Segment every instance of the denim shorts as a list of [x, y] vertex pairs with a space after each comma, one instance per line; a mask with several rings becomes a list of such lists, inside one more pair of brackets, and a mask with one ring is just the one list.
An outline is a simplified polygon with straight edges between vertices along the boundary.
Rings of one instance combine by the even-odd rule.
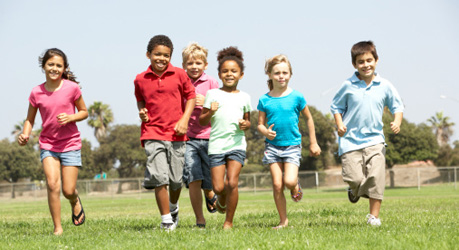
[[212, 185], [210, 171], [210, 165], [208, 153], [208, 147], [209, 141], [205, 139], [192, 138], [190, 137], [186, 144], [185, 159], [185, 165], [183, 171], [183, 180], [187, 188], [189, 187], [189, 183], [200, 180], [202, 181], [201, 188], [203, 189], [212, 190]]
[[52, 157], [57, 158], [60, 162], [62, 167], [63, 166], [75, 166], [80, 167], [82, 166], [81, 155], [81, 150], [76, 150], [64, 152], [56, 152], [48, 150], [41, 149], [40, 152], [41, 161], [43, 162], [43, 160], [47, 157]]
[[150, 140], [146, 140], [144, 143], [145, 150], [147, 157], [146, 169], [144, 178], [143, 187], [147, 189], [153, 189], [167, 184], [171, 190], [179, 190], [182, 186], [182, 181], [184, 161], [184, 157], [186, 142], [184, 141], [172, 141]]
[[262, 160], [263, 164], [270, 164], [278, 162], [284, 162], [295, 164], [296, 166], [300, 166], [301, 154], [301, 145], [281, 146], [276, 146], [270, 143], [266, 142], [265, 143], [265, 147], [264, 156]]
[[228, 159], [238, 161], [243, 167], [246, 156], [246, 152], [243, 150], [233, 150], [228, 152], [220, 154], [213, 154], [209, 155], [210, 161], [210, 166], [211, 168], [219, 166], [224, 165]]

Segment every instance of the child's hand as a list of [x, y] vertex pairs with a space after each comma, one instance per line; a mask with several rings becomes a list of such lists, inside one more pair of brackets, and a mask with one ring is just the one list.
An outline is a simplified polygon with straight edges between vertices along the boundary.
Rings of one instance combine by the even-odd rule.
[[275, 124], [271, 124], [268, 129], [268, 134], [266, 135], [267, 139], [271, 140], [275, 140], [273, 139], [275, 138], [277, 134], [276, 131], [272, 130], [272, 129], [274, 125]]
[[396, 134], [398, 134], [400, 131], [400, 124], [398, 124], [395, 122], [391, 122], [390, 125], [392, 131]]
[[181, 119], [177, 122], [177, 123], [174, 128], [174, 130], [178, 136], [179, 136], [183, 135], [187, 133], [188, 125], [189, 124], [185, 121]]
[[339, 126], [338, 129], [338, 135], [341, 137], [345, 136], [344, 135], [347, 131], [347, 127], [343, 125], [341, 126]]
[[196, 101], [195, 105], [198, 106], [203, 106], [205, 100], [205, 96], [200, 94], [196, 94]]
[[309, 149], [311, 156], [319, 156], [321, 152], [321, 149], [317, 143], [312, 143], [314, 144], [310, 144]]
[[239, 127], [240, 129], [245, 131], [245, 130], [249, 129], [250, 126], [250, 122], [247, 121], [243, 119], [239, 119]]
[[26, 145], [29, 140], [29, 136], [28, 136], [24, 134], [20, 134], [18, 137], [18, 144], [22, 146]]
[[139, 116], [142, 122], [148, 122], [149, 120], [148, 114], [148, 110], [145, 108], [143, 108], [139, 110]]
[[210, 109], [211, 113], [215, 113], [218, 109], [219, 107], [219, 103], [217, 102], [212, 102], [211, 105]]
[[57, 119], [59, 124], [62, 125], [64, 125], [72, 121], [71, 118], [71, 116], [66, 114], [67, 113], [62, 113], [58, 115], [57, 114]]

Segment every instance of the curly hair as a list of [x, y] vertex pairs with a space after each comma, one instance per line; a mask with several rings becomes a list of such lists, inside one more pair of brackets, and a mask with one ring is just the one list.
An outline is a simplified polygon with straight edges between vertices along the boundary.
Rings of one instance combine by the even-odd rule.
[[76, 81], [76, 77], [75, 75], [70, 69], [67, 57], [63, 51], [59, 49], [55, 48], [50, 48], [43, 53], [43, 55], [39, 57], [39, 66], [43, 69], [49, 59], [55, 56], [58, 56], [62, 58], [64, 62], [64, 71], [61, 78], [65, 79], [78, 83], [80, 82]]
[[153, 37], [152, 37], [149, 42], [147, 48], [147, 52], [151, 53], [157, 45], [162, 45], [171, 49], [171, 54], [172, 56], [173, 48], [173, 44], [171, 40], [168, 36], [164, 35], [157, 35]]
[[218, 72], [220, 72], [221, 67], [223, 63], [229, 60], [235, 61], [237, 63], [241, 70], [241, 72], [244, 72], [243, 53], [236, 47], [230, 46], [219, 51], [217, 56], [217, 60], [219, 64], [218, 67]]

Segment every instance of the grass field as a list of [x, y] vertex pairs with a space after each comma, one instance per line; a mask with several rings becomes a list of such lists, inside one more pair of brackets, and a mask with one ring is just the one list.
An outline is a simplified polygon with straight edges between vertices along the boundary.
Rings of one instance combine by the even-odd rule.
[[225, 215], [205, 213], [208, 227], [203, 231], [194, 227], [195, 221], [186, 188], [180, 200], [180, 225], [175, 231], [168, 233], [159, 229], [160, 219], [153, 193], [120, 197], [93, 197], [81, 196], [86, 213], [86, 224], [76, 228], [71, 222], [70, 205], [63, 199], [62, 215], [64, 234], [58, 237], [52, 235], [53, 228], [46, 200], [24, 201], [0, 201], [0, 249], [202, 249], [437, 249], [459, 249], [459, 191], [450, 186], [437, 186], [435, 187], [424, 187], [419, 192], [416, 188], [386, 189], [381, 215], [382, 226], [378, 228], [369, 227], [364, 219], [368, 211], [368, 200], [362, 199], [356, 204], [352, 204], [348, 201], [344, 190], [306, 190], [303, 200], [299, 203], [288, 202], [289, 227], [278, 231], [270, 229], [279, 222], [271, 192], [249, 193], [241, 193], [233, 229], [223, 231], [221, 228]]

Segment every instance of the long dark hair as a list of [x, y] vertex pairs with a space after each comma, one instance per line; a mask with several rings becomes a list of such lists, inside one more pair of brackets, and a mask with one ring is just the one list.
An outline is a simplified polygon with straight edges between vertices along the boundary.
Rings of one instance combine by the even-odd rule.
[[62, 75], [62, 78], [78, 83], [80, 82], [76, 81], [76, 77], [72, 71], [70, 71], [70, 68], [68, 62], [67, 57], [64, 52], [59, 49], [55, 48], [50, 48], [44, 52], [42, 56], [39, 57], [39, 66], [43, 69], [46, 63], [51, 57], [55, 56], [59, 56], [63, 59], [64, 63], [64, 71]]

